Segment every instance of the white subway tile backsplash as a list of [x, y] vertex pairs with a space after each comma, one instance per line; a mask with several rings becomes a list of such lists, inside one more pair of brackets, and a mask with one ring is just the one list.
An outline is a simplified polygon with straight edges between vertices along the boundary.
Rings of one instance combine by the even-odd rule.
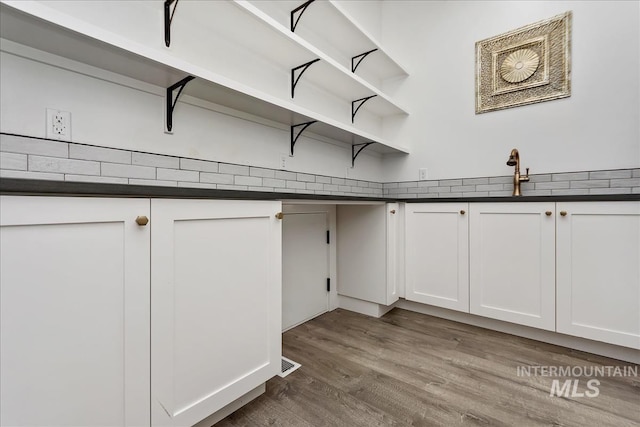
[[0, 152], [5, 152], [38, 155], [52, 157], [68, 158], [69, 150], [68, 143], [64, 142], [52, 141], [34, 138], [28, 138], [12, 135], [0, 134]]
[[216, 162], [207, 161], [191, 159], [184, 158], [180, 158], [180, 169], [186, 170], [216, 173], [219, 171], [219, 164]]
[[234, 175], [214, 173], [200, 172], [200, 182], [217, 184], [232, 185], [234, 182]]
[[430, 187], [429, 189], [429, 193], [449, 193], [451, 189], [450, 187], [446, 186], [440, 186], [436, 187]]
[[635, 187], [640, 186], [640, 178], [629, 178], [627, 179], [611, 179], [610, 183], [610, 187], [612, 188], [621, 187]]
[[439, 186], [451, 186], [449, 187], [456, 186], [462, 186], [463, 184], [463, 180], [461, 179], [448, 179], [446, 180], [440, 180], [439, 182]]
[[69, 144], [69, 158], [85, 160], [91, 160], [105, 162], [128, 164], [132, 164], [132, 154], [130, 151], [108, 148], [74, 144]]
[[216, 189], [223, 190], [227, 190], [244, 191], [248, 191], [248, 187], [246, 186], [236, 185], [222, 184], [218, 184]]
[[324, 185], [320, 183], [312, 182], [307, 182], [306, 184], [306, 188], [310, 190], [314, 190], [315, 191], [320, 190], [320, 191], [324, 190]]
[[569, 189], [552, 189], [552, 195], [584, 195], [589, 194], [589, 189], [585, 188], [571, 188]]
[[489, 183], [487, 184], [508, 184], [513, 183], [513, 176], [502, 176], [498, 177], [490, 177], [489, 179]]
[[247, 166], [238, 165], [221, 163], [219, 165], [219, 171], [220, 173], [236, 175], [244, 175], [249, 176], [249, 167]]
[[604, 179], [627, 178], [632, 178], [632, 171], [628, 169], [626, 170], [616, 170], [596, 171], [592, 171], [589, 175], [590, 179]]
[[477, 185], [476, 187], [476, 191], [490, 191], [488, 192], [495, 191], [500, 191], [504, 190], [504, 184], [498, 183], [494, 184], [485, 184]]
[[234, 180], [234, 184], [236, 185], [257, 186], [262, 186], [263, 184], [263, 179], [259, 177], [245, 176], [235, 176]]
[[276, 170], [275, 173], [275, 177], [276, 179], [289, 180], [296, 180], [296, 173], [287, 171]]
[[[338, 177], [333, 177], [265, 168], [239, 165], [145, 153], [10, 135], [0, 134], [0, 176], [9, 178], [55, 180], [141, 185], [155, 185], [215, 189], [242, 190], [287, 193], [342, 195], [357, 197], [415, 198], [496, 197], [511, 196], [513, 187], [513, 175], [504, 176], [382, 183]], [[530, 175], [530, 182], [522, 182], [521, 187], [524, 196], [601, 194], [640, 194], [640, 168], [631, 169], [573, 172]]]
[[589, 189], [590, 194], [631, 194], [631, 188], [617, 187], [615, 188]]
[[0, 153], [0, 169], [19, 170], [28, 170], [28, 158], [26, 154], [11, 153]]
[[178, 157], [174, 157], [162, 155], [152, 154], [137, 152], [132, 152], [132, 159], [131, 163], [134, 165], [158, 167], [174, 169], [180, 169], [180, 162]]
[[552, 181], [570, 181], [589, 180], [589, 172], [573, 172], [571, 173], [556, 173], [552, 174]]
[[30, 155], [28, 159], [28, 168], [30, 171], [43, 172], [64, 173], [82, 175], [100, 175], [100, 162], [61, 158], [49, 157]]
[[316, 182], [316, 179], [314, 175], [299, 173], [297, 173], [296, 176], [296, 180], [302, 182]]
[[535, 184], [535, 189], [537, 190], [550, 189], [568, 189], [570, 186], [570, 182], [566, 181], [560, 181], [556, 182], [540, 182]]
[[32, 179], [33, 180], [43, 180], [64, 181], [64, 174], [60, 173], [46, 173], [29, 171], [9, 170], [0, 170], [0, 178]]
[[292, 181], [287, 181], [286, 184], [286, 188], [291, 189], [306, 189], [306, 186], [304, 182]]
[[512, 191], [504, 190], [500, 191], [489, 191], [489, 197], [506, 197], [511, 196], [513, 195]]
[[217, 189], [217, 184], [207, 183], [185, 182], [184, 182], [178, 182], [178, 187], [190, 188], [211, 189]]
[[585, 180], [583, 181], [571, 181], [570, 188], [575, 189], [603, 188], [606, 188], [610, 186], [610, 180]]
[[250, 167], [250, 171], [249, 172], [250, 176], [252, 176], [264, 178], [275, 178], [275, 170], [271, 169], [258, 168], [254, 167]]
[[263, 185], [268, 187], [285, 188], [286, 186], [286, 181], [282, 179], [263, 178]]
[[489, 182], [490, 178], [486, 177], [480, 177], [478, 178], [464, 178], [463, 180], [463, 184], [461, 185], [472, 185], [485, 184], [489, 184]]
[[200, 173], [196, 171], [183, 170], [158, 168], [157, 171], [157, 179], [161, 180], [165, 180], [195, 182], [200, 182]]
[[173, 187], [177, 187], [177, 181], [160, 180], [152, 179], [151, 180], [145, 179], [129, 178], [129, 185], [137, 185], [156, 186]]
[[102, 183], [117, 184], [127, 184], [129, 183], [127, 178], [109, 177], [98, 176], [86, 175], [81, 175], [65, 174], [65, 181], [86, 182]]
[[152, 180], [156, 178], [156, 168], [153, 167], [129, 165], [110, 163], [101, 163], [101, 175], [103, 176], [147, 179]]

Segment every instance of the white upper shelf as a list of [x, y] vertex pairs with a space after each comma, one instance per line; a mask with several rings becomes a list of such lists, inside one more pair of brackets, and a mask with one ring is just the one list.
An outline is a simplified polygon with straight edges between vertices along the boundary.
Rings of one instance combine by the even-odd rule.
[[[347, 120], [337, 120], [335, 116], [320, 113], [321, 108], [310, 108], [296, 99], [259, 89], [245, 82], [248, 78], [238, 80], [229, 77], [230, 73], [222, 74], [212, 71], [212, 67], [197, 65], [192, 61], [177, 57], [171, 50], [157, 49], [138, 43], [85, 21], [49, 8], [36, 2], [2, 2], [0, 13], [0, 36], [5, 39], [56, 55], [162, 87], [168, 87], [190, 74], [197, 78], [185, 86], [184, 94], [284, 124], [293, 125], [308, 121], [319, 121], [307, 131], [349, 144], [357, 144], [372, 141], [377, 142], [368, 149], [383, 153], [408, 153], [405, 148], [385, 139], [375, 126], [369, 131], [357, 126], [350, 123], [350, 114]], [[374, 113], [393, 114], [398, 112], [397, 107], [385, 101], [384, 97], [378, 96], [367, 103]], [[325, 64], [325, 68], [345, 79], [344, 73], [329, 64]], [[277, 39], [284, 40], [282, 33], [270, 31], [263, 34], [278, 34]], [[314, 74], [308, 71], [302, 78], [314, 79]], [[307, 48], [294, 43], [298, 48], [296, 55]], [[246, 10], [230, 2], [230, 8]], [[368, 92], [369, 88], [361, 84], [363, 93]], [[252, 21], [244, 19], [242, 26]], [[324, 69], [318, 67], [317, 74]], [[282, 86], [288, 86], [288, 79]]]
[[[351, 72], [351, 58], [374, 49], [378, 49], [362, 61], [355, 74], [360, 76], [367, 80], [375, 86], [380, 87], [384, 80], [392, 78], [400, 78], [408, 76], [407, 70], [390, 56], [378, 41], [359, 25], [350, 15], [338, 1], [328, 0], [317, 0], [310, 4], [299, 19], [294, 33], [337, 61], [343, 67]], [[236, 0], [240, 3], [250, 3], [271, 17], [282, 27], [290, 31], [291, 19], [291, 11], [303, 4], [304, 0], [263, 1], [259, 0], [242, 1]]]
[[[272, 31], [260, 32], [261, 43], [270, 46], [269, 54], [288, 56], [280, 59], [281, 63], [291, 62], [291, 55], [300, 50], [305, 52], [307, 58], [321, 58], [320, 63], [312, 65], [315, 69], [317, 66], [324, 67], [322, 73], [316, 73], [317, 79], [310, 73], [310, 77], [303, 77], [322, 87], [338, 96], [348, 96], [350, 101], [372, 95], [377, 97], [370, 107], [374, 113], [380, 116], [387, 116], [397, 114], [408, 114], [407, 110], [399, 105], [385, 94], [377, 87], [356, 74], [352, 73], [350, 69], [308, 41], [291, 31], [261, 9], [266, 4], [272, 5], [289, 4], [289, 2], [252, 2], [241, 0], [235, 0], [235, 4], [250, 14], [268, 27]], [[257, 31], [250, 21], [246, 21], [249, 27], [241, 29], [244, 34]]]

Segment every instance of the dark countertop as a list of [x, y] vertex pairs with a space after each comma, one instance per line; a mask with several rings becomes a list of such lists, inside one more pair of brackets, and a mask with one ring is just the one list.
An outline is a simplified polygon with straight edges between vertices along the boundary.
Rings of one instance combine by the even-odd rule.
[[429, 198], [394, 199], [379, 197], [361, 197], [267, 192], [223, 190], [177, 187], [144, 186], [136, 185], [93, 183], [61, 181], [55, 181], [2, 178], [0, 182], [0, 194], [26, 195], [114, 197], [175, 198], [227, 199], [262, 200], [298, 200], [378, 202], [435, 203], [458, 202], [568, 202], [591, 201], [640, 201], [640, 194], [582, 195], [558, 196], [483, 197]]

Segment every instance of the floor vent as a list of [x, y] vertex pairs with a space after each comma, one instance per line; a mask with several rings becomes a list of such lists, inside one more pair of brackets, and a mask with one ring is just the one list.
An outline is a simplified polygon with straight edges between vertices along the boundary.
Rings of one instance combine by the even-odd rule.
[[279, 376], [284, 378], [285, 377], [302, 366], [300, 364], [293, 361], [284, 357], [282, 357], [281, 366], [281, 373], [278, 374]]

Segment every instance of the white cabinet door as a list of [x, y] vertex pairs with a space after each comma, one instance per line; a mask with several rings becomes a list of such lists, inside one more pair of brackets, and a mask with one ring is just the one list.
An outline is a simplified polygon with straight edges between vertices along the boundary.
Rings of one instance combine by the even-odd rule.
[[190, 426], [203, 419], [266, 381], [279, 372], [281, 361], [281, 222], [274, 216], [281, 208], [280, 202], [252, 201], [154, 200], [152, 204], [151, 269], [152, 417], [152, 426]]
[[390, 305], [398, 299], [398, 294], [396, 268], [398, 263], [397, 258], [397, 244], [396, 240], [398, 216], [398, 206], [394, 203], [373, 205], [338, 205], [337, 210], [337, 254], [338, 294], [384, 305]]
[[555, 330], [555, 203], [547, 203], [522, 202], [523, 203], [474, 203], [470, 205], [470, 313], [547, 330]]
[[561, 214], [557, 219], [557, 331], [568, 334], [629, 347], [640, 348], [640, 202], [585, 203], [558, 203], [557, 210]]
[[406, 281], [405, 298], [409, 300], [469, 313], [469, 249], [468, 203], [407, 203], [405, 207], [406, 213]]
[[150, 424], [149, 361], [149, 248], [150, 226], [139, 226], [135, 221], [137, 216], [149, 216], [149, 200], [52, 197], [31, 197], [3, 196], [0, 201], [0, 425], [7, 426], [144, 426]]

